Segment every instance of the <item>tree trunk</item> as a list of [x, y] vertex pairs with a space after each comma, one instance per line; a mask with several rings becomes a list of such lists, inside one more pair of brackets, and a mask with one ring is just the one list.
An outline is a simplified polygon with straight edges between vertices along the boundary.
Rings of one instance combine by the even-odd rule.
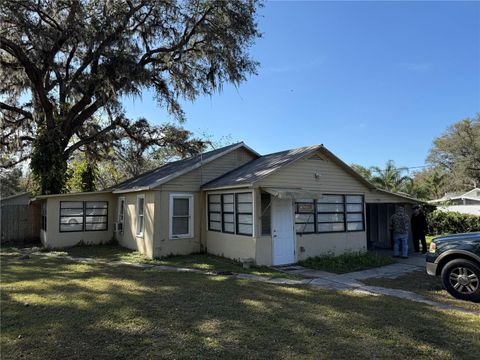
[[65, 186], [67, 178], [67, 157], [64, 152], [69, 141], [65, 141], [65, 135], [62, 131], [59, 126], [52, 129], [48, 129], [43, 126], [38, 128], [38, 135], [33, 144], [31, 163], [30, 165], [33, 173], [40, 186], [41, 194], [57, 194], [65, 192]]

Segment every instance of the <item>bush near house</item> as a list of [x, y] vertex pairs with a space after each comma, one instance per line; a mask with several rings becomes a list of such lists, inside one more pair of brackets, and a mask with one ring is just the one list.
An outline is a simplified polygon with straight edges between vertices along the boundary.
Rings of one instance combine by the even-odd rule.
[[480, 231], [480, 216], [466, 214], [462, 214], [457, 212], [447, 212], [436, 210], [427, 215], [428, 227], [428, 235], [437, 235], [453, 233], [460, 233]]

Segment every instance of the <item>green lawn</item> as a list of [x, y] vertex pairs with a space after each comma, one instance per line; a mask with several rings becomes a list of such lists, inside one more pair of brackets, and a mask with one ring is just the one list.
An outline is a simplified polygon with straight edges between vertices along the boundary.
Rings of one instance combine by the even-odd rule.
[[329, 255], [313, 257], [299, 262], [299, 265], [313, 269], [336, 273], [345, 273], [363, 270], [371, 268], [383, 266], [395, 263], [394, 259], [372, 252], [368, 252], [364, 253], [347, 253], [339, 256]]
[[419, 358], [428, 359], [477, 359], [480, 352], [480, 317], [436, 309], [425, 305], [389, 297], [361, 295], [350, 292], [324, 291], [305, 286], [284, 286], [237, 279], [225, 276], [212, 276], [190, 273], [178, 273], [94, 264], [76, 264], [61, 258], [43, 258], [33, 255], [27, 260], [19, 260], [18, 254], [2, 255], [1, 292], [1, 359], [133, 359], [177, 358], [218, 359], [316, 359], [320, 358], [391, 359]]
[[440, 277], [429, 276], [424, 269], [395, 279], [388, 279], [384, 278], [380, 279], [373, 279], [362, 280], [362, 282], [370, 285], [386, 287], [400, 289], [414, 292], [424, 296], [427, 298], [438, 302], [456, 306], [471, 310], [475, 310], [480, 312], [480, 304], [456, 299], [449, 294], [443, 287], [442, 282]]
[[123, 261], [135, 263], [148, 263], [158, 265], [162, 265], [192, 268], [220, 272], [228, 272], [245, 273], [270, 277], [275, 278], [279, 277], [293, 279], [302, 279], [302, 277], [280, 272], [268, 267], [259, 267], [255, 266], [248, 269], [244, 269], [241, 263], [224, 258], [208, 254], [197, 254], [182, 256], [172, 256], [156, 259], [148, 259], [138, 252], [115, 245], [95, 245], [93, 246], [79, 246], [66, 249], [59, 252], [60, 254], [64, 254], [76, 257], [87, 257], [105, 260], [118, 261]]

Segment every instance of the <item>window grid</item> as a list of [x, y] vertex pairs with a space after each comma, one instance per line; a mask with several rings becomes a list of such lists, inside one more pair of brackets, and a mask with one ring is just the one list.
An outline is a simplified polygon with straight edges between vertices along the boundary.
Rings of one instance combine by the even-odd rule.
[[[106, 231], [108, 228], [108, 201], [92, 201], [94, 202], [86, 201], [60, 201], [59, 216], [59, 232], [78, 232], [101, 231]], [[71, 225], [73, 224], [81, 226], [81, 228], [72, 230], [66, 229], [62, 229], [62, 225]], [[105, 209], [104, 214], [87, 214], [87, 211], [97, 210], [95, 209]], [[88, 204], [94, 204], [92, 203], [105, 204], [100, 207], [96, 207]], [[76, 213], [70, 215], [66, 210], [76, 210]], [[105, 225], [98, 229], [94, 229], [94, 224], [97, 225]], [[99, 218], [105, 218], [105, 221], [93, 221]], [[62, 204], [78, 204], [77, 206], [71, 205], [66, 207]], [[71, 218], [81, 218], [80, 222]], [[45, 217], [45, 230], [46, 228], [46, 215]], [[89, 224], [92, 228], [88, 229]], [[88, 221], [86, 217], [90, 218]]]
[[[324, 201], [313, 200], [314, 208], [314, 213], [308, 212], [299, 212], [299, 205], [306, 204], [310, 204], [310, 202], [296, 202], [296, 211], [295, 215], [302, 215], [309, 214], [313, 215], [314, 221], [314, 231], [298, 231], [297, 225], [304, 225], [304, 229], [308, 224], [312, 224], [312, 221], [304, 222], [306, 221], [296, 221], [297, 233], [302, 234], [322, 233], [345, 232], [350, 232], [365, 231], [364, 202], [364, 195], [349, 195], [329, 194], [325, 194], [325, 197], [342, 197], [342, 202]], [[321, 224], [343, 224], [343, 230], [333, 230], [319, 231], [319, 225]], [[327, 221], [319, 220], [319, 215], [343, 215], [343, 220], [331, 221]], [[319, 210], [319, 205], [334, 205], [341, 206], [342, 210], [338, 210], [334, 211], [330, 210], [326, 211]], [[348, 211], [348, 205], [357, 205], [361, 206], [361, 211]], [[361, 214], [361, 220], [348, 220], [350, 214]], [[359, 228], [349, 230], [349, 224], [361, 224]], [[357, 201], [349, 200], [353, 198], [357, 198]]]
[[[208, 211], [208, 230], [213, 231], [239, 235], [252, 236], [253, 234], [253, 195], [250, 191], [245, 193], [233, 193], [213, 194], [209, 194], [207, 203]], [[250, 211], [239, 211], [239, 205], [250, 205]], [[239, 221], [239, 217], [243, 216], [251, 216], [251, 222]], [[250, 195], [251, 199], [250, 201], [239, 201], [239, 196], [243, 196], [246, 195]], [[250, 232], [240, 231], [239, 227], [250, 227]], [[233, 221], [225, 221], [225, 215], [229, 216], [233, 216]], [[233, 225], [233, 232], [227, 229], [228, 225]], [[232, 200], [228, 201], [231, 196]]]
[[[176, 238], [187, 237], [192, 236], [191, 231], [191, 224], [192, 218], [191, 212], [193, 197], [190, 195], [180, 195], [174, 194], [176, 195], [171, 195], [172, 199], [171, 220], [172, 223], [171, 228], [171, 238]], [[187, 219], [187, 231], [183, 233], [176, 233], [174, 223], [175, 223], [174, 219]], [[187, 214], [175, 214], [176, 204], [177, 200], [187, 200]]]

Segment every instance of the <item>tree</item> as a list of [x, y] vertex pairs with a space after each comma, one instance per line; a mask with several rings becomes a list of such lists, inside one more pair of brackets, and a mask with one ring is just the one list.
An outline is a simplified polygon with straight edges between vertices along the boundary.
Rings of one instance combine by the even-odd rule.
[[413, 180], [409, 177], [402, 174], [407, 170], [404, 168], [397, 168], [393, 160], [388, 160], [386, 164], [384, 170], [376, 166], [371, 167], [372, 176], [371, 180], [374, 184], [383, 189], [394, 192], [398, 192], [405, 191], [408, 185]]
[[354, 170], [363, 177], [367, 180], [370, 181], [372, 177], [372, 173], [371, 169], [370, 169], [358, 164], [351, 164], [352, 169]]
[[123, 96], [139, 96], [144, 89], [153, 89], [160, 106], [164, 106], [180, 122], [186, 120], [178, 99], [183, 98], [192, 101], [202, 94], [209, 95], [218, 90], [227, 82], [238, 84], [256, 71], [257, 63], [248, 56], [248, 49], [259, 35], [256, 22], [257, 0], [193, 0], [189, 1], [131, 0], [2, 0], [0, 5], [0, 109], [2, 114], [0, 144], [3, 150], [16, 154], [16, 159], [7, 165], [12, 166], [29, 158], [33, 174], [40, 180], [41, 193], [59, 193], [65, 190], [67, 163], [74, 153], [88, 144], [119, 144], [128, 137], [144, 145], [152, 144], [173, 149], [184, 155], [198, 152], [203, 145], [200, 141], [190, 139], [191, 134], [170, 125], [154, 127], [143, 119], [133, 121], [125, 117], [121, 102]]
[[480, 113], [473, 119], [467, 118], [450, 126], [444, 134], [434, 140], [429, 154], [427, 160], [441, 171], [447, 174], [448, 181], [444, 181], [448, 184], [447, 191], [457, 190], [467, 190], [474, 186], [479, 186], [480, 182]]

